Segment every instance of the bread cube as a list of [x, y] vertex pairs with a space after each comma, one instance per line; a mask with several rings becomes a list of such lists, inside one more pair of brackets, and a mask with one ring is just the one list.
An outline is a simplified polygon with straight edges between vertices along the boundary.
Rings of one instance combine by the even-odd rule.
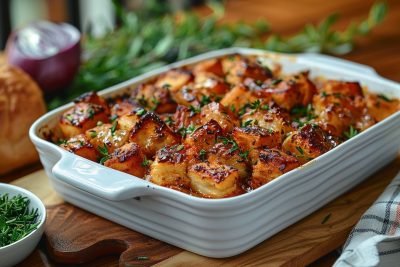
[[84, 134], [79, 134], [65, 141], [64, 143], [60, 144], [60, 148], [61, 147], [66, 150], [80, 156], [93, 161], [97, 161], [98, 155], [96, 148], [90, 143]]
[[106, 111], [103, 106], [98, 105], [89, 103], [80, 102], [76, 104], [71, 108], [62, 114], [59, 123], [60, 128], [65, 138], [70, 138], [76, 135], [81, 134], [85, 132], [89, 129], [94, 127], [100, 121], [105, 123], [109, 121], [108, 115]]
[[252, 189], [255, 189], [269, 182], [283, 174], [287, 172], [300, 166], [299, 162], [295, 157], [288, 155], [281, 151], [277, 149], [266, 149], [260, 151], [257, 163], [253, 167], [252, 175], [249, 181], [249, 184]]
[[146, 156], [149, 158], [153, 157], [157, 151], [167, 145], [173, 145], [179, 143], [181, 139], [179, 135], [171, 131], [171, 129], [154, 113], [149, 112], [142, 116], [141, 116], [139, 121], [135, 125], [131, 133], [130, 137], [130, 141], [138, 144], [141, 148]]
[[127, 143], [129, 138], [129, 132], [125, 130], [118, 129], [118, 122], [116, 121], [112, 124], [105, 124], [97, 126], [85, 132], [86, 137], [93, 146], [98, 149], [99, 147], [106, 148], [109, 153], [112, 153], [115, 149], [120, 147]]
[[221, 198], [230, 196], [241, 186], [238, 184], [239, 176], [238, 170], [232, 167], [224, 165], [220, 165], [207, 163], [199, 163], [189, 167], [188, 171], [188, 175], [190, 179], [192, 189], [206, 197], [215, 198]]
[[150, 181], [154, 183], [162, 186], [173, 187], [190, 188], [190, 181], [187, 176], [187, 167], [186, 150], [183, 144], [179, 144], [181, 145], [166, 146], [158, 151], [157, 151], [154, 162], [150, 165]]
[[[135, 143], [128, 143], [116, 149], [104, 163], [105, 166], [142, 178], [144, 177], [146, 173], [145, 158], [139, 146]], [[112, 179], [112, 177], [109, 178]]]
[[232, 131], [234, 127], [239, 125], [238, 121], [234, 114], [229, 110], [219, 103], [213, 102], [212, 102], [202, 108], [201, 111], [200, 115], [201, 123], [204, 124], [211, 120], [214, 120], [220, 125], [224, 132], [228, 132]]
[[156, 81], [154, 85], [158, 88], [166, 88], [172, 92], [173, 93], [177, 92], [179, 90], [185, 85], [193, 81], [194, 77], [192, 73], [190, 71], [182, 69], [175, 69], [167, 72], [161, 75]]

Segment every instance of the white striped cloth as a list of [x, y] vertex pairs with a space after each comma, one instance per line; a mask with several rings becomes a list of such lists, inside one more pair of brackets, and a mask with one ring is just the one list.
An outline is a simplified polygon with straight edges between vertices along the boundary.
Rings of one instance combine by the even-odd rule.
[[334, 267], [348, 267], [352, 266], [357, 267], [388, 266], [392, 267], [400, 266], [400, 172], [376, 201], [364, 214], [351, 232], [343, 248], [343, 252], [337, 261], [335, 262]]

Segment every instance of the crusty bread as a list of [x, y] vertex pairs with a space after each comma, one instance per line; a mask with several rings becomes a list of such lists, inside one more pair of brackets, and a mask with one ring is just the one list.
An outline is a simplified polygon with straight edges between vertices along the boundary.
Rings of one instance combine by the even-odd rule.
[[28, 136], [29, 127], [39, 116], [45, 113], [46, 109], [41, 90], [35, 82], [23, 71], [15, 67], [4, 64], [0, 66], [0, 154], [1, 158], [0, 163], [0, 175], [27, 164], [32, 163], [38, 160], [38, 156], [36, 151]]

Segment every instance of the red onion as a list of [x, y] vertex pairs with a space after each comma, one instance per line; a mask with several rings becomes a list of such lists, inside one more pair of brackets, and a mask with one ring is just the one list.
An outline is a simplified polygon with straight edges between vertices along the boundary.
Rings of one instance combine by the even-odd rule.
[[74, 77], [80, 65], [80, 32], [73, 26], [65, 23], [57, 24], [45, 21], [39, 21], [31, 24], [11, 34], [7, 44], [7, 48], [8, 62], [12, 65], [18, 66], [31, 75], [46, 93], [52, 93], [69, 85]]

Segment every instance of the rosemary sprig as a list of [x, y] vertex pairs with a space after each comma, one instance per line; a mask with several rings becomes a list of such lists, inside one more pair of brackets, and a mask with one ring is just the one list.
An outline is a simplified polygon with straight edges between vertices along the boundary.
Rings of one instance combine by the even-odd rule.
[[[230, 24], [226, 24], [219, 22], [225, 11], [221, 4], [210, 4], [213, 13], [206, 17], [202, 17], [190, 11], [180, 12], [179, 16], [169, 11], [167, 5], [155, 0], [144, 1], [147, 9], [136, 12], [126, 12], [114, 1], [117, 17], [121, 22], [118, 27], [101, 37], [96, 37], [88, 33], [83, 42], [84, 61], [71, 87], [62, 94], [59, 94], [49, 102], [49, 109], [54, 108], [70, 100], [88, 90], [100, 90], [169, 63], [212, 50], [235, 46], [260, 48], [275, 51], [292, 53], [299, 52], [317, 52], [335, 54], [345, 54], [353, 50], [355, 37], [367, 34], [384, 19], [388, 6], [384, 2], [374, 4], [371, 9], [367, 18], [359, 23], [352, 22], [344, 31], [333, 30], [333, 26], [338, 21], [339, 15], [331, 15], [317, 25], [307, 24], [299, 33], [289, 37], [283, 37], [271, 33], [268, 22], [261, 20], [251, 24], [241, 22]], [[203, 106], [208, 100], [204, 99]], [[153, 103], [156, 108], [158, 103]]]
[[6, 246], [19, 240], [26, 236], [30, 233], [36, 229], [39, 223], [37, 220], [39, 215], [37, 209], [29, 209], [29, 204], [30, 202], [28, 198], [21, 195], [14, 196], [10, 198], [8, 194], [0, 195], [0, 247]]

